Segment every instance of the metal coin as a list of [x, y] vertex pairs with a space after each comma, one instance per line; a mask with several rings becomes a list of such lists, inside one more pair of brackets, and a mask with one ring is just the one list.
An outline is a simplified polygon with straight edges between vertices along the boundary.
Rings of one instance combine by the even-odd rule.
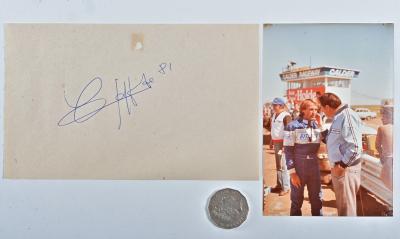
[[230, 188], [225, 188], [214, 193], [210, 199], [208, 206], [208, 211], [210, 219], [216, 226], [222, 228], [226, 229], [230, 229], [235, 228], [241, 225], [247, 218], [248, 213], [249, 209], [246, 198], [238, 191]]

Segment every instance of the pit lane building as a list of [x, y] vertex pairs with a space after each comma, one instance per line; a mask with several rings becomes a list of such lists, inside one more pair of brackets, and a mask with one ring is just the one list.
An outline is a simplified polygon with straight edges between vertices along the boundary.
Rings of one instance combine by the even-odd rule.
[[287, 100], [296, 104], [305, 99], [312, 99], [316, 97], [318, 92], [321, 94], [328, 92], [335, 93], [341, 98], [342, 102], [351, 105], [351, 79], [358, 77], [360, 72], [356, 70], [341, 68], [324, 66], [315, 68], [307, 67], [293, 68], [293, 66], [288, 66], [280, 75], [281, 80], [287, 84], [287, 93], [286, 91]]

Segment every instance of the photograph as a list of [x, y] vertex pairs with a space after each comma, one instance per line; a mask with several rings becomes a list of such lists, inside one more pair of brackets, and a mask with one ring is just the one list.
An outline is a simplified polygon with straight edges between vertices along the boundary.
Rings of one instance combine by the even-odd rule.
[[394, 69], [394, 24], [345, 24], [263, 24], [262, 86], [263, 120], [263, 216], [393, 216], [393, 153]]

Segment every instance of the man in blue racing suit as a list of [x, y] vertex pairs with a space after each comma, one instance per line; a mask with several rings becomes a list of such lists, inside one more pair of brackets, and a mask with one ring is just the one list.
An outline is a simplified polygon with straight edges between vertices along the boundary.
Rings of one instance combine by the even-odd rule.
[[291, 203], [290, 216], [301, 216], [302, 214], [301, 208], [304, 200], [304, 189], [307, 185], [308, 194], [311, 205], [311, 212], [313, 216], [322, 216], [322, 196], [320, 176], [319, 162], [317, 157], [317, 153], [320, 146], [321, 138], [321, 131], [317, 122], [316, 121], [318, 106], [314, 101], [307, 99], [302, 102], [300, 106], [300, 117], [291, 122], [285, 127], [284, 136], [284, 152], [285, 152], [287, 168], [290, 174], [291, 194]]

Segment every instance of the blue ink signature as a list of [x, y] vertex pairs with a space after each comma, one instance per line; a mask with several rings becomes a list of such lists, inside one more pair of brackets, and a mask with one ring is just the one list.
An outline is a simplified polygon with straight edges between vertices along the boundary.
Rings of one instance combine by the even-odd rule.
[[[115, 79], [115, 88], [116, 92], [115, 99], [111, 102], [108, 103], [106, 99], [97, 96], [102, 91], [103, 81], [101, 77], [96, 77], [84, 86], [81, 92], [74, 103], [72, 105], [67, 99], [64, 91], [64, 99], [66, 103], [71, 110], [60, 119], [57, 126], [66, 126], [75, 123], [82, 123], [90, 119], [102, 110], [109, 106], [116, 104], [117, 105], [119, 122], [118, 129], [121, 129], [121, 107], [122, 101], [124, 101], [129, 115], [133, 112], [131, 107], [138, 105], [134, 97], [136, 95], [152, 88], [154, 81], [152, 77], [148, 78], [143, 72], [140, 82], [132, 87], [130, 77], [127, 82], [123, 81], [123, 89], [121, 92], [119, 89], [118, 79]], [[83, 115], [78, 114], [84, 111]], [[94, 93], [89, 93], [94, 91]]]
[[[154, 77], [148, 77], [143, 73], [138, 84], [134, 85], [131, 85], [131, 81], [129, 77], [127, 82], [123, 81], [123, 88], [121, 93], [119, 89], [119, 80], [115, 78], [115, 86], [116, 94], [113, 101], [108, 103], [106, 99], [98, 96], [102, 89], [103, 85], [103, 81], [101, 77], [96, 77], [84, 86], [81, 92], [74, 103], [73, 105], [67, 100], [66, 95], [64, 90], [64, 99], [67, 105], [71, 110], [61, 118], [57, 124], [61, 127], [69, 125], [73, 123], [82, 123], [90, 119], [102, 110], [112, 105], [116, 104], [117, 106], [119, 123], [117, 129], [121, 129], [121, 104], [125, 103], [128, 114], [133, 113], [132, 107], [136, 107], [138, 105], [134, 96], [147, 90], [151, 89], [154, 82]], [[159, 68], [158, 73], [165, 75], [172, 70], [172, 63], [163, 63], [158, 65]]]

